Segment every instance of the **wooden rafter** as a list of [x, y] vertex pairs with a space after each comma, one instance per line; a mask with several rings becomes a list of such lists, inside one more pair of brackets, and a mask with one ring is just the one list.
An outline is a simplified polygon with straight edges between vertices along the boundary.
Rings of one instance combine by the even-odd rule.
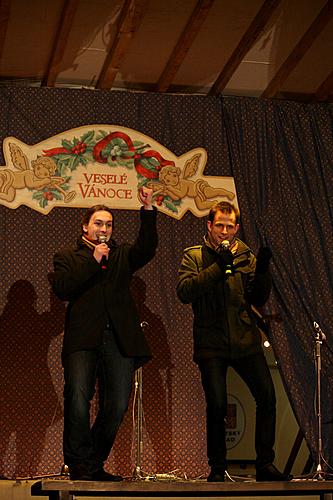
[[77, 10], [79, 0], [64, 0], [63, 7], [56, 34], [51, 55], [49, 59], [47, 70], [42, 82], [41, 86], [54, 86], [60, 68], [60, 64], [63, 58], [74, 17]]
[[318, 102], [319, 101], [325, 101], [330, 97], [328, 96], [333, 95], [333, 71], [332, 71], [320, 86], [317, 90], [315, 96], [314, 101]]
[[281, 0], [265, 0], [252, 22], [223, 68], [211, 89], [208, 95], [215, 95], [222, 92], [247, 53], [257, 41], [267, 23], [281, 2]]
[[107, 55], [96, 85], [96, 88], [103, 89], [110, 89], [113, 83], [120, 66], [122, 60], [131, 42], [134, 35], [138, 29], [142, 19], [146, 11], [147, 0], [125, 0], [119, 19], [117, 32], [110, 50]]
[[284, 62], [263, 93], [261, 97], [270, 98], [276, 95], [287, 78], [297, 65], [302, 58], [331, 19], [333, 15], [333, 0], [328, 0], [316, 18]]
[[9, 18], [11, 5], [11, 0], [1, 0], [0, 3], [0, 60], [1, 58], [3, 49], [5, 41]]
[[182, 33], [165, 67], [156, 86], [156, 90], [159, 92], [163, 92], [167, 91], [182, 63], [185, 57], [207, 16], [211, 7], [215, 0], [198, 0], [196, 5], [185, 28]]

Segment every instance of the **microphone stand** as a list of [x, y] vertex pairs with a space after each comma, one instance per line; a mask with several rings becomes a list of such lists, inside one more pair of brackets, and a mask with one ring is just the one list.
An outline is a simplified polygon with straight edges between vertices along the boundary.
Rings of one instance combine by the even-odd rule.
[[326, 340], [326, 336], [316, 322], [313, 323], [316, 332], [315, 341], [315, 353], [316, 375], [316, 387], [317, 391], [316, 406], [317, 423], [318, 437], [317, 466], [315, 476], [311, 479], [325, 480], [325, 473], [322, 466], [323, 451], [322, 442], [322, 425], [321, 402], [321, 346], [323, 341]]
[[[152, 479], [156, 481], [157, 480], [174, 480], [175, 478], [174, 473], [165, 473], [149, 475], [143, 472], [141, 468], [143, 448], [143, 400], [142, 396], [143, 392], [142, 371], [142, 366], [136, 370], [135, 375], [135, 386], [137, 393], [137, 407], [136, 430], [136, 461], [132, 478], [132, 480]], [[148, 322], [144, 321], [140, 323], [142, 329], [149, 326]]]
[[[142, 479], [143, 476], [141, 468], [141, 461], [143, 450], [143, 398], [142, 396], [143, 392], [142, 373], [142, 366], [136, 370], [135, 375], [135, 387], [137, 391], [137, 408], [136, 431], [136, 462], [133, 474], [133, 479]], [[148, 322], [144, 321], [140, 323], [141, 328], [143, 329], [148, 326]]]

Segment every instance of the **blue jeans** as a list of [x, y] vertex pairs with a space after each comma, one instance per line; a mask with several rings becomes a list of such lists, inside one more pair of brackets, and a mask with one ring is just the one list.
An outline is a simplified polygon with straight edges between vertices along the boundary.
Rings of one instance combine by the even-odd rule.
[[[118, 430], [128, 407], [131, 392], [134, 370], [134, 363], [133, 358], [126, 358], [120, 353], [113, 332], [107, 329], [104, 333], [102, 345], [96, 350], [77, 351], [67, 356], [64, 361], [64, 375], [65, 379], [64, 396], [64, 434], [63, 439], [64, 459], [70, 470], [82, 473], [92, 473], [101, 469], [111, 450]], [[97, 379], [98, 381], [98, 413], [94, 423], [90, 426], [90, 405], [94, 395]]]
[[274, 458], [273, 448], [275, 440], [276, 410], [276, 402], [275, 391], [269, 368], [263, 353], [259, 353], [241, 359], [231, 360], [221, 358], [205, 359], [200, 360], [199, 366], [206, 400], [207, 446], [208, 463], [211, 467], [225, 470], [227, 465], [226, 456], [227, 452], [225, 438], [225, 420], [227, 413], [227, 391], [226, 382], [227, 370], [229, 366], [233, 367], [247, 385], [256, 402], [255, 448], [257, 454], [256, 465], [257, 469], [273, 462]]

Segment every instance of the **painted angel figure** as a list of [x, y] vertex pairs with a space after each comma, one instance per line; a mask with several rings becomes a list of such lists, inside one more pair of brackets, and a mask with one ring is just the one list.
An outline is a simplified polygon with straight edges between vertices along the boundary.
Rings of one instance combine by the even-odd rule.
[[36, 190], [48, 187], [55, 189], [63, 195], [65, 203], [71, 201], [76, 195], [75, 191], [67, 192], [59, 186], [65, 182], [63, 178], [59, 176], [54, 176], [57, 168], [56, 163], [51, 158], [42, 156], [32, 161], [30, 167], [28, 157], [22, 152], [21, 148], [14, 143], [10, 143], [9, 148], [13, 164], [17, 170], [17, 172], [7, 168], [0, 169], [0, 198], [9, 202], [13, 201], [16, 196], [16, 190], [27, 188]]
[[180, 168], [175, 166], [166, 166], [161, 169], [159, 175], [159, 180], [154, 182], [150, 182], [146, 185], [153, 189], [155, 194], [168, 196], [173, 200], [179, 200], [185, 197], [193, 198], [196, 205], [199, 210], [208, 209], [218, 201], [211, 198], [224, 196], [230, 200], [234, 199], [235, 195], [233, 192], [223, 188], [213, 187], [205, 179], [190, 180], [191, 177], [197, 173], [199, 163], [200, 155], [195, 155], [185, 163], [183, 174]]

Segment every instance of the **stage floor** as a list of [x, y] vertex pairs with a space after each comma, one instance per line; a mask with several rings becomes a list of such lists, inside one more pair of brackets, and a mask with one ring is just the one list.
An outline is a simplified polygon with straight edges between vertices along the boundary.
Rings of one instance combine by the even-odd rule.
[[333, 490], [333, 481], [301, 480], [295, 480], [287, 482], [263, 483], [257, 483], [253, 480], [219, 483], [210, 483], [198, 480], [194, 481], [188, 480], [184, 481], [148, 480], [130, 480], [119, 483], [69, 481], [69, 479], [44, 479], [39, 481], [33, 480], [19, 480], [15, 481], [5, 480], [0, 481], [0, 500], [31, 500], [41, 498], [49, 498], [50, 491], [54, 491], [52, 498], [83, 500], [99, 500], [103, 497], [115, 497], [125, 499], [136, 497], [137, 499], [151, 497], [168, 498], [195, 498], [202, 497], [231, 499], [236, 500], [245, 498], [267, 500], [274, 498], [309, 500], [333, 500], [332, 494]]

